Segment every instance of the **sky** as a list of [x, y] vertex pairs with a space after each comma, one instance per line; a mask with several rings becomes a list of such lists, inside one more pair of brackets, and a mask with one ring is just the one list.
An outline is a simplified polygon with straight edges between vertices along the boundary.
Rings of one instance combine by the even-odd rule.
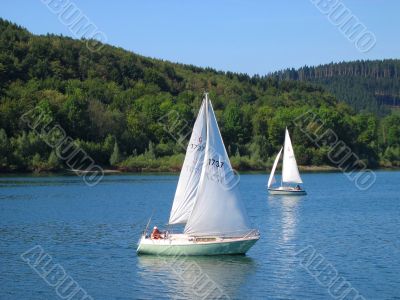
[[297, 68], [306, 65], [315, 65], [333, 62], [367, 59], [400, 58], [400, 0], [341, 0], [341, 9], [336, 12], [347, 11], [342, 19], [337, 19], [338, 23], [346, 18], [354, 17], [365, 28], [361, 34], [368, 32], [364, 41], [376, 42], [369, 51], [362, 52], [370, 46], [357, 47], [357, 41], [362, 44], [363, 40], [349, 41], [341, 27], [332, 23], [334, 6], [323, 6], [329, 1], [340, 1], [336, 0], [179, 0], [126, 1], [36, 0], [3, 0], [0, 7], [0, 16], [24, 27], [34, 34], [52, 33], [75, 37], [80, 37], [59, 19], [60, 13], [56, 13], [47, 7], [53, 1], [63, 3], [62, 9], [73, 3], [81, 15], [85, 15], [103, 34], [109, 44], [123, 48], [145, 56], [221, 70], [261, 75], [289, 67]]

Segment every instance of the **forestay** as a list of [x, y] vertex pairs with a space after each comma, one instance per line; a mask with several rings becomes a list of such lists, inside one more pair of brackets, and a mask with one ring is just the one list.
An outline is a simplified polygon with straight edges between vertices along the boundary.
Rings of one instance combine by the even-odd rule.
[[272, 184], [276, 182], [275, 179], [274, 174], [278, 163], [281, 155], [282, 151], [283, 148], [281, 148], [278, 154], [275, 159], [271, 172], [268, 182], [268, 189], [271, 185]]
[[195, 122], [190, 140], [187, 147], [185, 159], [183, 164], [178, 183], [169, 219], [169, 224], [173, 224], [186, 223], [191, 212], [194, 204], [201, 174], [202, 167], [204, 159], [206, 136], [206, 102], [204, 99]]
[[282, 182], [298, 183], [302, 183], [302, 180], [300, 176], [292, 145], [289, 134], [287, 129], [286, 128], [284, 147], [283, 161], [282, 172]]
[[204, 160], [204, 164], [197, 193], [196, 201], [191, 214], [186, 225], [184, 232], [191, 235], [242, 236], [251, 231], [250, 224], [244, 204], [239, 197], [239, 193], [237, 179], [233, 171], [221, 136], [212, 106], [206, 95], [206, 101], [207, 136]]

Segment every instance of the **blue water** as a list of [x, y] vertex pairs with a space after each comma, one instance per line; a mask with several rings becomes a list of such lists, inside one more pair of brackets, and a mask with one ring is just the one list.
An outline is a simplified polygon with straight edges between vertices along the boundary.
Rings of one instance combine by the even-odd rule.
[[[178, 177], [174, 175], [107, 175], [97, 187], [87, 187], [81, 178], [72, 176], [38, 177], [0, 177], [0, 299], [57, 299], [56, 287], [48, 285], [19, 255], [37, 245], [53, 258], [52, 265], [58, 264], [94, 299], [193, 299], [218, 295], [223, 299], [331, 299], [345, 296], [345, 291], [351, 291], [345, 299], [353, 299], [357, 292], [366, 299], [400, 299], [400, 172], [376, 172], [377, 180], [369, 190], [361, 191], [342, 173], [313, 173], [302, 175], [309, 195], [304, 197], [294, 198], [268, 196], [265, 189], [266, 175], [242, 175], [240, 182], [241, 193], [254, 226], [260, 230], [261, 238], [246, 256], [179, 258], [138, 257], [135, 252], [136, 243], [149, 217], [153, 213], [152, 225], [163, 225], [167, 220]], [[321, 284], [316, 277], [328, 264], [337, 274], [330, 279], [338, 281], [337, 285]], [[304, 254], [311, 249], [313, 254], [307, 258]], [[317, 259], [307, 268], [307, 263], [312, 261], [311, 257]], [[334, 289], [343, 283], [343, 289]], [[320, 265], [314, 262], [322, 260]]]

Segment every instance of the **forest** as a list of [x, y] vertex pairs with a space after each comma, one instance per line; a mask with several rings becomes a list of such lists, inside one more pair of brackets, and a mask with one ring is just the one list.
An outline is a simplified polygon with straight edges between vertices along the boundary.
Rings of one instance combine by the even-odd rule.
[[335, 166], [329, 156], [330, 147], [316, 145], [293, 120], [311, 111], [325, 126], [333, 131], [356, 155], [358, 164], [364, 164], [371, 168], [400, 166], [400, 113], [395, 105], [383, 105], [376, 100], [377, 95], [390, 102], [399, 95], [399, 60], [351, 62], [357, 72], [343, 71], [342, 64], [332, 66], [330, 76], [319, 77], [318, 67], [284, 71], [262, 76], [220, 71], [145, 57], [108, 44], [95, 53], [86, 48], [86, 41], [53, 35], [33, 35], [27, 29], [0, 18], [0, 172], [31, 172], [56, 171], [71, 168], [60, 156], [59, 149], [50, 146], [44, 135], [23, 118], [33, 110], [39, 110], [49, 126], [59, 126], [79, 149], [83, 150], [99, 165], [105, 168], [132, 171], [175, 171], [180, 169], [190, 133], [205, 91], [209, 92], [225, 144], [234, 168], [241, 170], [263, 170], [271, 165], [283, 142], [285, 127], [290, 130], [298, 164], [305, 166]]
[[314, 67], [305, 66], [297, 70], [291, 69], [275, 72], [270, 75], [281, 80], [295, 80], [309, 82], [322, 87], [336, 96], [340, 100], [345, 102], [357, 111], [368, 111], [382, 116], [390, 113], [390, 108], [400, 108], [400, 60], [396, 59], [387, 59], [383, 60], [344, 62], [327, 64]]

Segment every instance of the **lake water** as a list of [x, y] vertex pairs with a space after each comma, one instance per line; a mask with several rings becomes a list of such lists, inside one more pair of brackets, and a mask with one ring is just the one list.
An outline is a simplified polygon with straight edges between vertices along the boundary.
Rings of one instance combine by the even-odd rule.
[[[354, 299], [357, 292], [366, 299], [400, 299], [400, 172], [383, 172], [376, 172], [377, 180], [369, 190], [361, 191], [341, 173], [311, 173], [302, 175], [308, 195], [304, 197], [292, 198], [266, 195], [266, 174], [241, 175], [240, 190], [255, 228], [260, 230], [261, 238], [245, 256], [182, 258], [163, 258], [135, 255], [136, 243], [150, 215], [154, 212], [151, 226], [164, 224], [167, 220], [177, 181], [177, 175], [107, 175], [97, 187], [87, 187], [81, 178], [73, 176], [23, 177], [0, 176], [0, 299], [55, 299], [62, 289], [55, 280], [50, 286], [37, 273], [37, 268], [44, 267], [42, 271], [58, 264], [92, 299], [187, 299], [218, 296], [222, 299], [330, 299], [342, 297], [349, 293], [345, 299]], [[51, 264], [33, 269], [20, 255], [35, 246], [52, 257]], [[68, 295], [68, 289], [62, 295]]]

